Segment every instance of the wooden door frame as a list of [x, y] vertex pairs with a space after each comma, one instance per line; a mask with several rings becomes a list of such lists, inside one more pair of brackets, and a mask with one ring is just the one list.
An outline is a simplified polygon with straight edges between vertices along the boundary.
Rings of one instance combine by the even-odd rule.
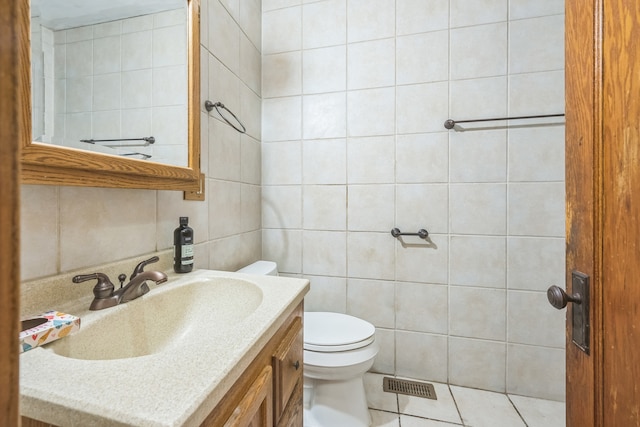
[[0, 402], [0, 426], [19, 426], [19, 355], [18, 348], [20, 275], [19, 271], [20, 255], [20, 212], [19, 208], [20, 186], [19, 156], [21, 147], [30, 139], [30, 113], [25, 105], [29, 95], [30, 77], [23, 71], [28, 70], [29, 54], [28, 2], [24, 0], [0, 1], [0, 95], [0, 185], [0, 302]]

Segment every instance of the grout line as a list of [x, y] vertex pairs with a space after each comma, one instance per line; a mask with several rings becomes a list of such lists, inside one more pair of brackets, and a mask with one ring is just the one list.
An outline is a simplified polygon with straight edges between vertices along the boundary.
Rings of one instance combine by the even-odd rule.
[[462, 425], [466, 425], [464, 424], [464, 420], [463, 418], [459, 407], [454, 394], [452, 390], [451, 389], [450, 384], [446, 384], [455, 406]]
[[525, 419], [517, 407], [511, 399], [509, 395], [506, 392], [505, 395], [523, 422], [525, 426], [525, 427], [529, 427], [529, 426]]

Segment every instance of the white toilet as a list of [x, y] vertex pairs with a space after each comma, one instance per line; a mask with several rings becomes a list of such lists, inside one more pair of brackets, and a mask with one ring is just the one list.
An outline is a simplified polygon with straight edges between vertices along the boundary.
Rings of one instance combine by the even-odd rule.
[[[372, 324], [356, 317], [338, 313], [326, 312], [304, 312], [304, 350], [303, 354], [304, 398], [304, 427], [368, 427], [371, 423], [364, 389], [363, 376], [372, 366], [379, 349], [375, 339], [375, 328]], [[238, 271], [245, 274], [277, 275], [277, 263], [266, 261], [258, 261]]]

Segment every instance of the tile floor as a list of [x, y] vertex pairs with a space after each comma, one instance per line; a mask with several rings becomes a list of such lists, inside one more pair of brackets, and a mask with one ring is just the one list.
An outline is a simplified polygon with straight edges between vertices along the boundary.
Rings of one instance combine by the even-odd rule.
[[402, 395], [383, 391], [382, 384], [384, 375], [369, 373], [365, 375], [365, 387], [371, 415], [373, 420], [372, 427], [448, 427], [459, 426], [488, 427], [565, 427], [565, 404], [561, 402], [504, 394], [444, 384], [430, 382], [435, 389], [437, 400]]

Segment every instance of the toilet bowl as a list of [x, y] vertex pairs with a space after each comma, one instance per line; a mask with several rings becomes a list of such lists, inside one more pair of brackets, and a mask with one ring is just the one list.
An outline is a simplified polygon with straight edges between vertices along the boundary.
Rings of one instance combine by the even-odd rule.
[[[304, 402], [304, 427], [368, 427], [371, 423], [363, 382], [364, 373], [370, 369], [379, 350], [375, 337], [375, 328], [372, 324], [356, 317], [340, 313], [326, 312], [304, 312], [303, 370], [304, 386], [303, 396]], [[277, 275], [277, 264], [267, 261], [259, 261], [238, 271], [246, 274]]]

